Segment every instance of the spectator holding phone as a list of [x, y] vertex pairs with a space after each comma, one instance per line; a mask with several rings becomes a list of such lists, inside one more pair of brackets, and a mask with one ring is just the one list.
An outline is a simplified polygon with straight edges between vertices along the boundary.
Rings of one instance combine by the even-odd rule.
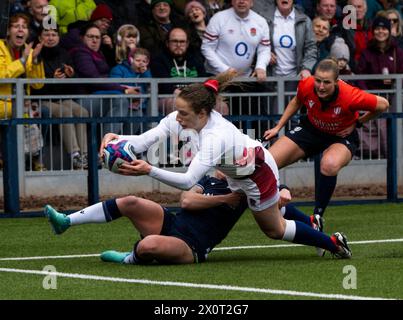
[[[43, 42], [43, 48], [41, 53], [44, 63], [46, 78], [63, 79], [74, 77], [75, 73], [70, 55], [59, 45], [60, 39], [58, 28], [52, 29], [45, 29], [41, 28], [38, 41]], [[60, 124], [60, 132], [64, 146], [68, 153], [73, 169], [87, 169], [88, 165], [87, 154], [87, 142], [86, 125], [82, 123], [73, 124]], [[63, 117], [88, 117], [88, 111], [72, 99], [46, 99], [41, 102], [42, 107], [48, 108], [50, 116], [58, 118]], [[43, 95], [64, 95], [75, 94], [74, 87], [64, 84], [46, 84], [41, 90], [35, 90], [32, 94]]]

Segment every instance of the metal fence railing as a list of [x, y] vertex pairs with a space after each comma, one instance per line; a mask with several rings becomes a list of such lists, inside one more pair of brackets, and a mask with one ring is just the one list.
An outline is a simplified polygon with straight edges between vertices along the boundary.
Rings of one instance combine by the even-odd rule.
[[[8, 100], [12, 103], [13, 117], [0, 120], [1, 133], [0, 138], [3, 142], [3, 181], [6, 212], [18, 212], [18, 197], [28, 174], [36, 174], [45, 177], [56, 172], [74, 170], [72, 159], [66, 150], [71, 148], [66, 141], [72, 141], [69, 131], [61, 128], [68, 126], [86, 142], [89, 163], [88, 174], [88, 194], [90, 203], [96, 202], [98, 195], [97, 149], [103, 133], [115, 128], [126, 134], [137, 134], [145, 131], [157, 123], [169, 109], [169, 105], [164, 103], [174, 96], [159, 93], [159, 85], [170, 83], [187, 83], [205, 80], [197, 77], [197, 79], [135, 79], [136, 83], [145, 83], [148, 88], [147, 94], [135, 95], [109, 94], [104, 92], [96, 95], [59, 95], [55, 96], [45, 95], [26, 95], [26, 87], [33, 83], [41, 82], [51, 85], [63, 83], [81, 85], [97, 83], [132, 83], [133, 79], [70, 79], [66, 80], [44, 79], [0, 79], [0, 84], [13, 84], [14, 94], [9, 96], [0, 96], [0, 106], [5, 106]], [[388, 194], [387, 199], [392, 200], [398, 199], [397, 192], [398, 176], [403, 168], [403, 156], [402, 127], [397, 120], [402, 118], [402, 89], [403, 75], [362, 75], [344, 77], [348, 80], [393, 79], [394, 89], [371, 91], [389, 99], [393, 107], [382, 119], [373, 120], [366, 128], [360, 129], [361, 146], [352, 162], [365, 166], [367, 160], [372, 162], [381, 161], [387, 162]], [[240, 82], [248, 83], [239, 90], [233, 90], [225, 94], [227, 100], [225, 108], [220, 110], [243, 131], [257, 138], [280, 117], [288, 102], [295, 94], [292, 83], [299, 79], [291, 78], [267, 78], [267, 83], [255, 88], [255, 80], [241, 78]], [[34, 150], [35, 142], [33, 131], [42, 138], [39, 150]], [[129, 108], [128, 113], [124, 106], [140, 105], [147, 105], [144, 109]], [[73, 112], [72, 104], [82, 106], [82, 111], [78, 114]], [[28, 111], [33, 105], [38, 117], [33, 118]], [[51, 103], [58, 105], [52, 112], [46, 111]], [[43, 165], [36, 173], [35, 160]], [[117, 105], [114, 113], [110, 111], [113, 104]], [[69, 112], [62, 114], [62, 108], [70, 109]], [[289, 123], [288, 129], [295, 125], [294, 120]], [[63, 105], [62, 101], [70, 101]]]

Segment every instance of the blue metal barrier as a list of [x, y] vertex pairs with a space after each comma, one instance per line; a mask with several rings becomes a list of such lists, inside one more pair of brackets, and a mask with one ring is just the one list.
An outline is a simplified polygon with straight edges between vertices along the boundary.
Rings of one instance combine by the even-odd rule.
[[[0, 214], [0, 217], [14, 217], [21, 216], [19, 202], [18, 168], [17, 153], [17, 126], [20, 125], [37, 123], [38, 124], [84, 123], [87, 123], [88, 156], [89, 156], [87, 185], [88, 195], [88, 206], [99, 201], [99, 181], [97, 164], [98, 160], [98, 147], [99, 143], [96, 136], [96, 128], [98, 123], [123, 122], [131, 123], [148, 121], [149, 122], [158, 122], [162, 117], [112, 117], [110, 118], [61, 118], [39, 119], [16, 118], [7, 120], [0, 120], [0, 126], [4, 139], [3, 149], [4, 163], [3, 173], [4, 201], [5, 205], [4, 212], [9, 214]], [[376, 200], [375, 202], [391, 201], [392, 202], [401, 202], [403, 199], [398, 199], [397, 160], [397, 119], [403, 118], [403, 113], [389, 113], [381, 116], [387, 119], [388, 148], [387, 167], [387, 196], [385, 200]], [[228, 116], [229, 121], [242, 121], [249, 123], [255, 120], [273, 120], [278, 119], [281, 115], [268, 115], [263, 117], [255, 116]], [[315, 180], [316, 182], [320, 172], [319, 162], [321, 158], [315, 156]], [[358, 200], [339, 201], [343, 204], [363, 202]], [[246, 127], [251, 127], [247, 123]], [[332, 204], [338, 203], [331, 201]]]
[[[97, 165], [97, 157], [99, 142], [97, 135], [97, 124], [118, 122], [123, 123], [157, 123], [162, 117], [158, 115], [157, 100], [158, 102], [158, 83], [179, 82], [187, 83], [196, 79], [140, 79], [139, 82], [148, 83], [151, 89], [151, 93], [143, 96], [151, 100], [151, 116], [131, 117], [87, 118], [55, 118], [43, 119], [39, 118], [31, 119], [22, 118], [22, 111], [11, 119], [0, 120], [0, 129], [4, 138], [3, 149], [4, 166], [3, 171], [4, 200], [5, 204], [4, 211], [8, 215], [0, 213], [0, 217], [11, 216], [20, 216], [19, 193], [19, 169], [21, 172], [21, 162], [17, 161], [18, 157], [17, 144], [17, 127], [26, 124], [45, 124], [87, 123], [88, 158], [89, 164], [87, 180], [88, 198], [88, 204], [99, 202], [99, 181]], [[397, 136], [401, 128], [397, 126], [397, 119], [403, 119], [403, 113], [388, 113], [381, 116], [387, 119], [388, 152], [387, 157], [387, 199], [373, 201], [402, 201], [398, 196], [398, 155]], [[56, 83], [61, 82], [50, 79], [43, 80], [21, 79], [15, 80], [0, 79], [0, 83], [15, 82], [17, 89], [17, 94], [11, 98], [16, 98], [18, 110], [22, 108], [24, 99], [29, 99], [34, 97], [24, 96], [24, 85], [37, 82]], [[239, 115], [226, 117], [231, 121], [241, 122], [244, 130], [251, 128], [253, 121], [273, 121], [279, 119], [279, 115]], [[284, 82], [291, 79], [280, 79], [268, 78], [268, 81], [278, 81], [277, 106], [280, 113], [284, 110], [285, 97], [295, 93], [284, 92]], [[394, 75], [397, 89], [390, 91], [395, 94], [395, 99], [398, 110], [402, 111], [402, 75]], [[331, 204], [344, 203], [357, 203], [367, 202], [373, 200], [350, 200], [348, 201], [332, 201]], [[68, 80], [62, 83], [85, 83], [86, 79], [74, 79], [74, 82]], [[319, 159], [315, 163], [315, 176], [318, 177], [319, 167]], [[90, 79], [91, 82], [104, 83], [108, 79]], [[366, 75], [347, 78], [352, 80], [356, 79], [367, 79]], [[133, 81], [130, 79], [117, 79], [118, 82]], [[274, 93], [268, 93], [266, 97], [272, 97]], [[372, 76], [371, 78], [377, 79], [383, 76]], [[29, 216], [29, 212], [22, 215]], [[199, 82], [204, 79], [197, 79]], [[20, 184], [24, 184], [23, 180]]]

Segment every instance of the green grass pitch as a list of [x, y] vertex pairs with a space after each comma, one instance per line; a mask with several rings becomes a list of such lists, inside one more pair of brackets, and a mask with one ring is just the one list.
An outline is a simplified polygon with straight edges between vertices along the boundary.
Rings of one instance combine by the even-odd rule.
[[[206, 263], [187, 265], [126, 266], [102, 262], [97, 256], [91, 256], [63, 258], [58, 256], [96, 254], [109, 249], [128, 251], [139, 236], [126, 218], [108, 224], [84, 225], [71, 228], [62, 236], [54, 236], [45, 218], [19, 219], [0, 219], [1, 246], [0, 251], [0, 299], [139, 299], [143, 300], [164, 299], [174, 300], [183, 299], [255, 299], [259, 300], [292, 299], [385, 298], [403, 299], [403, 204], [384, 204], [380, 205], [359, 205], [330, 207], [326, 214], [326, 233], [341, 231], [348, 236], [353, 253], [352, 260], [336, 260], [328, 253], [322, 258], [317, 257], [315, 248], [299, 246], [275, 246], [289, 244], [282, 241], [274, 241], [265, 237], [258, 227], [250, 213], [246, 212], [229, 235], [209, 257]], [[56, 289], [44, 289], [48, 275], [41, 272], [45, 266], [53, 266], [58, 273], [55, 284]], [[36, 259], [18, 260], [8, 258], [41, 257]], [[371, 240], [384, 240], [379, 242], [361, 243]], [[56, 255], [57, 258], [43, 258]], [[347, 283], [350, 288], [342, 287]]]

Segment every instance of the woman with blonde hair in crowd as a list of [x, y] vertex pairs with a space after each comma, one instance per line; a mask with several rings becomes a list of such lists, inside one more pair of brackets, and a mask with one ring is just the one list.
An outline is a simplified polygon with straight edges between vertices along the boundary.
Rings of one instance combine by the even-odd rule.
[[121, 26], [118, 30], [116, 34], [116, 62], [119, 64], [128, 59], [129, 55], [130, 55], [131, 51], [136, 49], [140, 41], [140, 33], [138, 29], [134, 25], [126, 24]]

